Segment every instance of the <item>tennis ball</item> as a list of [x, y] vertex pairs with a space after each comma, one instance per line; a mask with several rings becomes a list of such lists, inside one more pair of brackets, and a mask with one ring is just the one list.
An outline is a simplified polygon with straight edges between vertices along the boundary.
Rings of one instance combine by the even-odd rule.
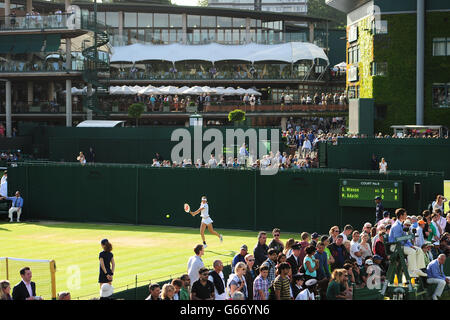
[[166, 218], [170, 218], [170, 215], [168, 214], [167, 213]]

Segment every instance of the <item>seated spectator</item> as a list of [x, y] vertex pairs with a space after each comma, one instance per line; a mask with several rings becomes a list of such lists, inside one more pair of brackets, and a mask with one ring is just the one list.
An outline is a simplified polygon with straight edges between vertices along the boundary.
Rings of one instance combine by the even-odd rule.
[[71, 297], [70, 292], [60, 292], [58, 295], [58, 300], [71, 300]]
[[221, 260], [216, 260], [213, 262], [213, 266], [214, 270], [210, 271], [208, 279], [210, 281], [214, 284], [214, 290], [215, 300], [225, 300], [226, 298], [225, 285], [225, 281], [223, 271], [223, 264]]
[[346, 296], [344, 292], [345, 291], [344, 282], [347, 281], [347, 277], [346, 279], [343, 271], [346, 269], [335, 269], [332, 274], [330, 283], [329, 284], [327, 290], [327, 295], [326, 293], [327, 300], [345, 300]]
[[246, 264], [244, 262], [240, 262], [235, 266], [234, 273], [230, 275], [227, 286], [228, 292], [228, 296], [231, 297], [235, 291], [239, 291], [244, 294], [245, 300], [248, 298], [248, 292], [247, 283], [244, 275], [245, 275], [247, 268]]
[[11, 289], [10, 282], [7, 280], [3, 280], [1, 281], [0, 282], [0, 300], [12, 300], [12, 298], [10, 293]]
[[208, 280], [209, 274], [209, 269], [203, 267], [198, 270], [199, 279], [193, 283], [191, 290], [191, 300], [214, 300], [215, 297], [214, 292], [214, 284]]
[[284, 246], [281, 240], [280, 239], [280, 230], [279, 228], [275, 228], [272, 232], [273, 238], [269, 244], [269, 248], [273, 248], [277, 250], [278, 253], [283, 252], [284, 248]]
[[253, 300], [268, 300], [269, 296], [269, 286], [270, 284], [268, 280], [269, 267], [265, 266], [261, 266], [259, 269], [259, 274], [255, 279], [253, 285]]
[[369, 234], [365, 233], [363, 233], [361, 237], [360, 248], [361, 246], [361, 256], [364, 260], [365, 259], [369, 257], [372, 257], [372, 252], [369, 241], [370, 241], [370, 237]]
[[359, 266], [362, 266], [363, 259], [362, 256], [361, 247], [359, 242], [360, 236], [359, 231], [355, 230], [352, 235], [352, 240], [350, 243], [351, 247], [350, 250], [350, 254], [356, 261]]
[[437, 284], [436, 288], [432, 295], [432, 300], [437, 300], [441, 296], [445, 286], [450, 284], [450, 277], [445, 275], [444, 272], [443, 267], [445, 263], [446, 257], [444, 254], [439, 254], [438, 258], [429, 263], [427, 267], [427, 273], [428, 277], [427, 282], [429, 284]]
[[161, 300], [160, 296], [161, 290], [160, 285], [156, 283], [154, 283], [149, 285], [149, 290], [150, 294], [149, 295], [145, 300]]
[[441, 236], [439, 244], [439, 252], [445, 254], [446, 256], [450, 256], [450, 237], [449, 233], [445, 233]]
[[240, 252], [233, 257], [231, 268], [234, 269], [237, 263], [240, 262], [245, 262], [245, 256], [246, 256], [248, 252], [248, 248], [245, 244], [240, 247]]
[[175, 288], [175, 292], [173, 298], [173, 300], [180, 300], [180, 293], [182, 286], [182, 281], [179, 279], [173, 279], [171, 283], [174, 287]]
[[230, 300], [245, 300], [245, 297], [243, 293], [239, 291], [235, 291], [232, 295]]
[[179, 294], [179, 300], [189, 300], [190, 298], [189, 285], [190, 287], [190, 279], [188, 274], [185, 274], [180, 277], [180, 278], [182, 285]]
[[175, 288], [173, 285], [167, 283], [163, 285], [161, 292], [161, 299], [164, 300], [174, 300]]

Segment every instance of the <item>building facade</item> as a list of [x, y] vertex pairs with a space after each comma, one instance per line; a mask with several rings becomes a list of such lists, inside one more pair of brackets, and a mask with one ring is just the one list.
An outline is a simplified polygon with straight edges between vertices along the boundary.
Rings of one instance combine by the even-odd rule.
[[208, 7], [219, 8], [230, 8], [248, 10], [279, 12], [279, 13], [284, 12], [298, 13], [307, 14], [308, 10], [308, 0], [295, 0], [291, 1], [287, 0], [262, 0], [258, 1], [250, 0], [208, 0]]
[[[6, 116], [7, 121], [43, 121], [47, 123], [72, 125], [81, 120], [96, 117], [99, 105], [111, 109], [108, 91], [109, 86], [132, 85], [213, 86], [254, 88], [263, 92], [262, 100], [279, 103], [283, 94], [290, 94], [297, 103], [308, 94], [327, 92], [333, 94], [343, 92], [345, 83], [342, 78], [330, 76], [329, 63], [340, 61], [339, 53], [328, 45], [339, 38], [340, 30], [327, 30], [327, 20], [289, 13], [279, 14], [268, 12], [261, 13], [245, 10], [174, 6], [161, 4], [136, 2], [106, 2], [98, 4], [95, 11], [92, 2], [57, 2], [21, 0], [6, 0], [3, 11], [0, 9], [0, 78], [7, 80], [0, 84], [1, 95], [0, 114]], [[272, 48], [294, 41], [311, 43], [331, 57], [333, 52], [335, 61], [314, 59], [305, 62], [295, 61], [288, 63], [274, 60], [255, 63], [237, 60], [216, 62], [206, 61], [167, 61], [164, 54], [154, 60], [138, 61], [113, 61], [114, 52], [121, 48], [136, 45], [142, 45], [163, 47], [173, 45], [195, 46], [199, 49], [212, 43], [231, 47], [258, 44]], [[149, 112], [144, 117], [162, 120], [189, 118], [189, 114], [169, 115], [156, 115]], [[71, 95], [72, 87], [82, 88], [88, 86], [88, 97]], [[118, 118], [127, 116], [126, 108], [110, 116]]]
[[[391, 133], [390, 126], [417, 124], [450, 126], [450, 42], [449, 36], [450, 2], [443, 0], [396, 1], [380, 0], [367, 1], [347, 0], [326, 0], [328, 5], [347, 13], [347, 72], [346, 87], [350, 98], [374, 99], [375, 130]], [[423, 28], [418, 26], [418, 16], [417, 3], [423, 3]]]

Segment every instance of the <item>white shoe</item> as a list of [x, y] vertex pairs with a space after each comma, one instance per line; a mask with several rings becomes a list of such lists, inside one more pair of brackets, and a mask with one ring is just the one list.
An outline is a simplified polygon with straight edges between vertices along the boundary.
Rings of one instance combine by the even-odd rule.
[[427, 273], [425, 273], [421, 270], [417, 270], [415, 273], [417, 276], [428, 277]]
[[207, 248], [207, 244], [204, 244], [203, 247], [205, 250]]
[[438, 300], [438, 297], [435, 295], [433, 295], [432, 298], [432, 300]]
[[17, 218], [17, 222], [20, 222], [19, 218], [18, 220]]
[[221, 234], [219, 236], [221, 244], [223, 241], [223, 236]]
[[12, 218], [9, 222], [13, 222]]

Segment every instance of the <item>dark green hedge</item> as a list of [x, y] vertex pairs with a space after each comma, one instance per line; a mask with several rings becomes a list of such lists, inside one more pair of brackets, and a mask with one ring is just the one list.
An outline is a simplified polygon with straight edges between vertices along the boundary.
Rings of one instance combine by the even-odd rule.
[[[400, 14], [396, 15], [383, 15], [382, 19], [388, 21], [388, 35], [375, 35], [374, 56], [375, 62], [388, 62], [388, 77], [374, 76], [374, 98], [377, 106], [386, 106], [386, 118], [375, 120], [375, 132], [381, 131], [387, 133], [391, 133], [390, 125], [407, 124], [415, 124], [416, 118], [415, 108], [416, 104], [416, 14]], [[426, 15], [425, 60], [425, 101], [424, 124], [440, 124], [450, 127], [450, 109], [438, 109], [432, 107], [432, 83], [450, 82], [450, 57], [432, 57], [432, 39], [436, 37], [443, 37], [448, 36], [448, 20], [450, 16], [450, 12], [433, 12]]]

